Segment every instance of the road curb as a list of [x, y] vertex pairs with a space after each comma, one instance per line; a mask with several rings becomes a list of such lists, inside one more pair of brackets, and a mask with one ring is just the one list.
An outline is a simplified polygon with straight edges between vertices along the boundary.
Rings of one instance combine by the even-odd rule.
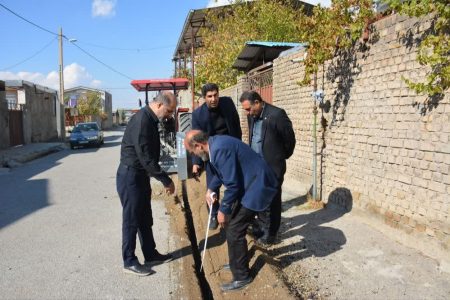
[[49, 147], [44, 147], [36, 149], [31, 149], [28, 151], [24, 151], [21, 149], [16, 152], [11, 151], [11, 153], [0, 155], [0, 166], [7, 168], [13, 168], [18, 167], [28, 162], [36, 159], [65, 149], [66, 147], [64, 143], [49, 145]]

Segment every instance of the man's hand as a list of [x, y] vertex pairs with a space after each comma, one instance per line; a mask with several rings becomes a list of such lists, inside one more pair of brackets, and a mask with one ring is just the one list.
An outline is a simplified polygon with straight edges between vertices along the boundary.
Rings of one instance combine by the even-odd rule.
[[194, 176], [195, 180], [199, 181], [199, 178], [201, 174], [201, 166], [199, 165], [194, 164], [192, 168], [192, 175]]
[[209, 189], [208, 189], [205, 196], [205, 199], [209, 207], [218, 200], [217, 195], [217, 194]]
[[175, 186], [172, 180], [171, 182], [167, 187], [166, 185], [165, 190], [166, 194], [170, 195], [174, 194], [175, 190]]
[[228, 218], [230, 218], [219, 210], [218, 213], [217, 218], [219, 225], [223, 228], [225, 228], [228, 222]]

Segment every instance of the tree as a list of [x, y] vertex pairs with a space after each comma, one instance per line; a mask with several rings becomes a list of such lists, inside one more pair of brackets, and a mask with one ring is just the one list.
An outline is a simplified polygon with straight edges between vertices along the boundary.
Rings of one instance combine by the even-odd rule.
[[125, 123], [126, 115], [125, 110], [121, 110], [120, 113], [120, 123]]
[[96, 115], [100, 115], [101, 111], [101, 97], [100, 93], [90, 91], [85, 94], [80, 95], [80, 96], [77, 101], [77, 107], [79, 115], [83, 116], [85, 119], [87, 116]]
[[449, 37], [450, 29], [450, 6], [447, 0], [416, 0], [412, 1], [392, 0], [386, 0], [390, 7], [401, 14], [405, 14], [409, 16], [420, 17], [430, 15], [432, 20], [431, 26], [423, 40], [419, 43], [417, 60], [422, 65], [427, 65], [431, 68], [424, 82], [414, 82], [408, 78], [403, 78], [410, 88], [414, 90], [418, 93], [423, 93], [432, 96], [439, 94], [443, 94], [450, 86], [450, 65], [449, 61], [450, 49], [450, 41]]
[[237, 83], [237, 77], [242, 73], [231, 67], [244, 46], [245, 42], [253, 40], [284, 42], [297, 42], [300, 32], [297, 21], [302, 15], [301, 10], [293, 9], [293, 1], [285, 0], [259, 0], [247, 3], [241, 0], [234, 5], [224, 7], [217, 14], [217, 10], [211, 11], [206, 16], [208, 26], [202, 29], [200, 33], [204, 46], [197, 51], [196, 72], [196, 86], [200, 86], [206, 82], [216, 82], [222, 89]]
[[323, 65], [328, 60], [332, 59], [336, 54], [337, 50], [343, 50], [351, 48], [360, 37], [369, 22], [373, 16], [373, 0], [333, 0], [331, 8], [324, 8], [319, 5], [314, 7], [312, 16], [305, 16], [299, 19], [299, 25], [302, 30], [299, 35], [298, 39], [308, 44], [307, 56], [305, 60], [305, 74], [303, 79], [299, 84], [304, 85], [311, 83], [311, 75], [317, 72], [319, 67]]

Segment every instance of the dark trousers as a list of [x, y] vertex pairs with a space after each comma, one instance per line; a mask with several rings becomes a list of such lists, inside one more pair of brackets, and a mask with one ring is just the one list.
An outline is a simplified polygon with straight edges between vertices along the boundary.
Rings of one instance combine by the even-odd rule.
[[242, 280], [247, 279], [250, 274], [249, 266], [249, 262], [247, 241], [245, 237], [248, 227], [257, 213], [238, 204], [231, 216], [226, 232], [230, 268], [233, 275], [233, 280]]
[[[210, 162], [206, 163], [206, 176], [207, 186], [208, 186], [212, 179], [214, 175], [212, 174], [214, 174], [209, 163]], [[212, 209], [212, 217], [217, 217], [217, 214], [220, 206], [219, 201], [217, 201], [213, 204]], [[214, 191], [217, 195], [217, 199], [219, 200], [220, 192], [220, 188]], [[209, 213], [209, 209], [208, 207], [208, 211]]]
[[117, 170], [116, 185], [123, 209], [122, 214], [122, 253], [124, 265], [126, 267], [137, 264], [138, 260], [135, 254], [136, 242], [136, 233], [139, 236], [141, 247], [145, 260], [150, 260], [155, 251], [156, 246], [153, 235], [152, 228], [153, 222], [151, 204], [150, 200], [151, 196], [151, 190], [149, 177], [145, 172], [128, 167], [121, 164]]
[[278, 188], [278, 191], [271, 203], [270, 207], [266, 210], [258, 213], [259, 227], [262, 232], [264, 237], [271, 236], [275, 236], [280, 228], [281, 222], [282, 202], [282, 198], [281, 196], [282, 192], [281, 183]]

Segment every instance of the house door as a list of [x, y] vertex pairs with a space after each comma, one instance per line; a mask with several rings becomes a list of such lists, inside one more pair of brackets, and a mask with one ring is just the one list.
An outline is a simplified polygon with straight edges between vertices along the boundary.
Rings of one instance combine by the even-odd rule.
[[23, 111], [21, 110], [9, 110], [9, 119], [10, 141], [10, 146], [20, 145], [24, 143], [23, 130]]
[[270, 67], [265, 69], [260, 69], [256, 71], [249, 71], [248, 77], [250, 85], [250, 89], [259, 93], [263, 100], [271, 105], [273, 101], [272, 93], [273, 77], [273, 69]]

